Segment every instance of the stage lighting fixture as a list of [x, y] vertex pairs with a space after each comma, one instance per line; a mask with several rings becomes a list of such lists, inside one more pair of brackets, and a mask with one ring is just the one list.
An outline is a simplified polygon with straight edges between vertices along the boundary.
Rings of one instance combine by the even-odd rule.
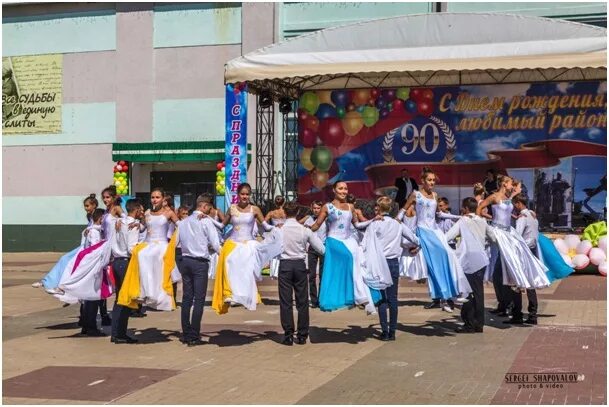
[[273, 102], [271, 94], [268, 90], [264, 90], [260, 92], [258, 102], [261, 108], [267, 108], [271, 106]]
[[290, 113], [292, 110], [292, 104], [291, 100], [287, 97], [282, 97], [279, 101], [279, 109], [281, 113], [286, 114]]

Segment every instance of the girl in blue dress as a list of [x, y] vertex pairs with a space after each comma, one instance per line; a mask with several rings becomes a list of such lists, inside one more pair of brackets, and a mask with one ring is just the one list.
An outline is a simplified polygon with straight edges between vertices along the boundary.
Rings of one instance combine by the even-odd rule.
[[345, 182], [339, 181], [334, 184], [335, 199], [331, 202], [324, 205], [315, 223], [311, 226], [311, 230], [317, 231], [323, 223], [327, 221], [327, 237], [325, 243], [326, 248], [319, 299], [320, 310], [328, 312], [357, 305], [363, 305], [368, 314], [376, 314], [375, 304], [381, 299], [380, 291], [369, 288], [365, 283], [360, 268], [361, 260], [358, 253], [358, 244], [355, 239], [351, 227], [352, 223], [358, 229], [364, 228], [374, 220], [363, 222], [357, 222], [357, 217], [353, 205], [347, 203], [348, 188]]
[[458, 219], [458, 216], [446, 214], [438, 211], [437, 202], [437, 194], [433, 190], [438, 178], [430, 167], [424, 167], [421, 176], [421, 190], [413, 191], [407, 200], [403, 208], [406, 212], [413, 204], [416, 209], [416, 234], [420, 241], [421, 249], [418, 255], [422, 256], [427, 270], [428, 285], [431, 297], [435, 300], [449, 300], [456, 297], [465, 297], [471, 292], [471, 288], [455, 254], [448, 244], [444, 235], [437, 225], [436, 218], [443, 219], [447, 218]]

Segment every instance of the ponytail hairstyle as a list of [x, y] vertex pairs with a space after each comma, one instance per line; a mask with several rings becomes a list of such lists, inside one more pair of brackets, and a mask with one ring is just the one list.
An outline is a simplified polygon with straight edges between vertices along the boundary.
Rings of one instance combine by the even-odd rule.
[[116, 206], [117, 205], [121, 206], [120, 205], [122, 202], [122, 198], [118, 196], [117, 195], [117, 189], [115, 185], [111, 185], [103, 189], [101, 195], [103, 196], [104, 193], [108, 192], [113, 199], [112, 204], [112, 205]]
[[440, 180], [439, 179], [435, 173], [430, 167], [426, 166], [425, 165], [422, 169], [421, 176], [421, 180], [425, 180], [428, 175], [431, 174], [435, 175], [436, 179], [436, 182]]
[[285, 203], [285, 198], [281, 195], [277, 195], [274, 199], [274, 203], [277, 208], [281, 208]]
[[350, 193], [348, 193], [346, 198], [346, 202], [350, 204], [355, 204], [357, 199], [354, 194]]
[[511, 181], [513, 182], [513, 179], [507, 175], [502, 174], [498, 174], [497, 177], [497, 183], [500, 189], [506, 182]]
[[473, 192], [474, 196], [484, 194], [485, 190], [483, 184], [481, 183], [475, 183], [473, 187]]
[[89, 203], [93, 205], [97, 208], [99, 205], [98, 201], [96, 198], [96, 194], [94, 193], [92, 193], [84, 199], [83, 204], [85, 204]]

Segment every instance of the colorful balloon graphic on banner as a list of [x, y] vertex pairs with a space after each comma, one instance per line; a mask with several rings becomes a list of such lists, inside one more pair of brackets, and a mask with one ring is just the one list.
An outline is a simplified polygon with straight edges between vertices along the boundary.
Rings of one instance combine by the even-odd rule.
[[307, 91], [300, 96], [298, 114], [298, 140], [301, 147], [299, 154], [300, 165], [309, 173], [311, 183], [315, 188], [324, 189], [332, 175], [328, 173], [331, 166], [336, 166], [335, 158], [336, 150], [350, 137], [356, 137], [363, 132], [367, 132], [379, 122], [402, 115], [425, 117], [429, 117], [435, 109], [433, 89], [427, 88], [372, 88], [368, 89]]
[[225, 176], [225, 162], [223, 161], [216, 165], [217, 172], [216, 173], [216, 177], [215, 190], [217, 195], [224, 195], [226, 191]]
[[115, 185], [116, 189], [118, 195], [129, 195], [129, 174], [128, 176], [129, 168], [129, 163], [125, 161], [118, 161], [113, 168], [114, 175], [113, 180], [113, 184]]

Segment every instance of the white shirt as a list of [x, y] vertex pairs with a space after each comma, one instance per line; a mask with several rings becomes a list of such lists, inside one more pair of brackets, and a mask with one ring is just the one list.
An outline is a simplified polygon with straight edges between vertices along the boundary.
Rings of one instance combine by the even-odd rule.
[[307, 242], [317, 252], [322, 255], [325, 254], [325, 248], [319, 237], [314, 232], [297, 222], [295, 218], [288, 218], [281, 228], [281, 230], [283, 237], [283, 250], [279, 257], [280, 259], [287, 260], [304, 260], [306, 256]]
[[529, 247], [529, 248], [534, 249], [537, 247], [537, 243], [539, 232], [539, 227], [538, 220], [534, 218], [530, 210], [525, 209], [520, 212], [520, 217], [516, 221], [516, 230], [519, 235], [521, 235]]
[[197, 258], [201, 258], [210, 259], [209, 245], [217, 254], [220, 250], [218, 234], [210, 218], [199, 219], [198, 216], [203, 213], [199, 211], [194, 211], [190, 216], [180, 221], [178, 228], [177, 242], [181, 243], [182, 252], [182, 256]]
[[86, 238], [85, 237], [84, 247], [87, 248], [94, 245], [98, 243], [102, 240], [101, 237], [101, 225], [97, 225], [95, 224], [88, 227], [87, 228], [88, 232]]
[[[320, 240], [324, 245], [327, 235], [327, 229], [326, 222], [323, 222], [317, 231], [313, 232]], [[311, 226], [316, 222], [317, 218], [317, 217], [312, 216], [308, 216], [304, 223], [305, 226]]]
[[410, 242], [417, 245], [419, 244], [419, 240], [405, 224], [396, 220], [389, 216], [384, 216], [384, 220], [380, 221], [373, 221], [382, 226], [378, 228], [377, 227], [376, 236], [383, 250], [384, 257], [388, 259], [394, 259], [399, 258], [402, 254], [402, 237], [406, 238]]
[[489, 258], [486, 251], [487, 239], [492, 240], [492, 233], [485, 219], [474, 214], [463, 215], [460, 220], [455, 223], [446, 234], [446, 240], [454, 240], [457, 236], [461, 236], [456, 252], [457, 257], [465, 274], [472, 274], [489, 265]]
[[133, 218], [128, 216], [121, 224], [120, 229], [114, 235], [111, 248], [113, 257], [118, 258], [125, 258], [130, 257], [133, 249], [139, 240], [139, 228], [137, 227], [129, 229], [129, 225], [138, 222]]

